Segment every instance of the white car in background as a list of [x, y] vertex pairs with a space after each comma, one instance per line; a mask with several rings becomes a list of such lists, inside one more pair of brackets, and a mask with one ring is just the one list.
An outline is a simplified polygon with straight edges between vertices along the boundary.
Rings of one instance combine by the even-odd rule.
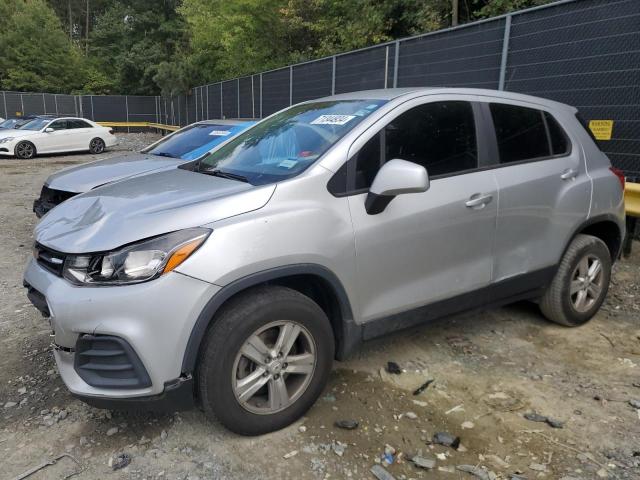
[[87, 119], [72, 117], [57, 117], [44, 116], [35, 118], [18, 129], [0, 131], [0, 156], [14, 156], [21, 159], [31, 159], [37, 155], [66, 152], [88, 151], [96, 155], [104, 152], [106, 148], [116, 145], [117, 140], [112, 130]]

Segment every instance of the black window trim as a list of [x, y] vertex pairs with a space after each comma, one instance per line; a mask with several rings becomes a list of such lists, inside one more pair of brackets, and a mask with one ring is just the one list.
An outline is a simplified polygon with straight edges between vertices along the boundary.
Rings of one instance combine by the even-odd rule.
[[[480, 102], [483, 113], [487, 136], [488, 141], [492, 144], [493, 155], [487, 159], [488, 162], [480, 169], [483, 171], [520, 165], [568, 157], [572, 155], [574, 146], [572, 138], [567, 132], [564, 126], [557, 119], [553, 113], [541, 106], [525, 106], [504, 101], [498, 101], [501, 99], [493, 98], [491, 100]], [[544, 113], [548, 114], [556, 121], [567, 141], [569, 148], [566, 153], [555, 155], [550, 155], [506, 163], [499, 163], [500, 159], [496, 132], [490, 109], [490, 103], [495, 103], [537, 110], [541, 112], [547, 134], [547, 138], [549, 143], [551, 142], [547, 122]], [[498, 163], [492, 163], [492, 158], [497, 159]]]
[[[363, 144], [361, 148], [370, 140], [375, 136], [394, 119], [412, 109], [429, 103], [450, 102], [466, 102], [471, 105], [473, 114], [476, 139], [477, 159], [477, 167], [473, 168], [441, 175], [429, 176], [429, 181], [431, 182], [452, 177], [473, 173], [486, 170], [484, 166], [489, 161], [492, 147], [491, 137], [488, 133], [483, 116], [483, 112], [480, 104], [483, 103], [471, 99], [461, 98], [444, 100], [438, 99], [433, 99], [425, 101], [406, 110], [388, 119], [383, 118], [384, 123], [383, 127], [377, 129], [373, 135]], [[335, 197], [339, 198], [360, 195], [369, 192], [369, 188], [354, 189], [356, 163], [354, 159], [361, 149], [356, 150], [333, 175], [327, 185], [328, 191]], [[341, 169], [346, 166], [347, 169], [346, 174], [346, 186], [344, 192], [336, 191], [332, 186], [332, 180], [336, 177], [341, 174]], [[393, 111], [388, 113], [393, 115]]]

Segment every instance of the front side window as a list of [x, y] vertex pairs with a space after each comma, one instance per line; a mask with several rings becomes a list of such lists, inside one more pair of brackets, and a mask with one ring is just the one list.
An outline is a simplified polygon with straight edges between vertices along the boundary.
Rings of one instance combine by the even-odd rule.
[[296, 176], [315, 162], [333, 145], [363, 120], [386, 102], [382, 100], [347, 100], [308, 103], [294, 106], [259, 123], [199, 161], [198, 171], [203, 173], [225, 175], [257, 185], [275, 182]]
[[500, 164], [518, 162], [566, 154], [570, 149], [570, 143], [565, 133], [553, 116], [546, 112], [535, 109], [506, 104], [492, 103], [490, 109], [495, 129], [500, 159]]
[[454, 174], [474, 169], [478, 167], [478, 159], [474, 116], [471, 103], [463, 101], [431, 102], [414, 108], [398, 116], [361, 148], [354, 158], [356, 163], [355, 190], [369, 189], [381, 165], [392, 159], [400, 159], [413, 162], [425, 167], [431, 178], [435, 177]]
[[69, 128], [68, 125], [68, 121], [66, 120], [58, 120], [53, 122], [47, 127], [56, 130], [64, 130]]

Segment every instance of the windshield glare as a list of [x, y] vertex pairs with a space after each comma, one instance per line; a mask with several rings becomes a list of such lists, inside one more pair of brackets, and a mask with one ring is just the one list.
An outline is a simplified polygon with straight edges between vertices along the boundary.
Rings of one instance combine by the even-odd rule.
[[178, 131], [174, 134], [161, 141], [151, 148], [143, 150], [144, 153], [175, 158], [183, 158], [183, 156], [205, 145], [211, 144], [212, 146], [225, 140], [238, 129], [238, 125], [226, 124], [197, 124], [189, 126]]
[[245, 177], [252, 185], [260, 185], [283, 180], [298, 175], [312, 164], [335, 143], [365, 118], [386, 102], [382, 100], [350, 100], [307, 103], [292, 107], [258, 124], [201, 160], [198, 170], [205, 173], [215, 171], [225, 172]]
[[19, 121], [20, 120], [13, 119], [9, 119], [0, 123], [0, 128], [14, 128], [14, 127]]
[[46, 126], [51, 121], [50, 117], [49, 119], [35, 119], [30, 121], [24, 125], [20, 127], [20, 129], [25, 130], [33, 130], [35, 131], [40, 130]]

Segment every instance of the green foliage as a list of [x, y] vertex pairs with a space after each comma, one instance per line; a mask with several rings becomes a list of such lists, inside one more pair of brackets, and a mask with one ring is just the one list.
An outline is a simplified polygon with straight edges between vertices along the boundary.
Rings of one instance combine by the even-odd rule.
[[67, 93], [71, 90], [82, 87], [84, 66], [82, 58], [78, 50], [69, 43], [54, 12], [44, 0], [0, 0], [0, 88], [10, 90]]
[[[284, 66], [291, 63], [325, 56], [449, 26], [452, 22], [452, 0], [0, 0], [0, 88], [16, 90], [105, 94], [177, 95], [196, 85]], [[551, 0], [458, 0], [460, 23], [547, 3]]]

